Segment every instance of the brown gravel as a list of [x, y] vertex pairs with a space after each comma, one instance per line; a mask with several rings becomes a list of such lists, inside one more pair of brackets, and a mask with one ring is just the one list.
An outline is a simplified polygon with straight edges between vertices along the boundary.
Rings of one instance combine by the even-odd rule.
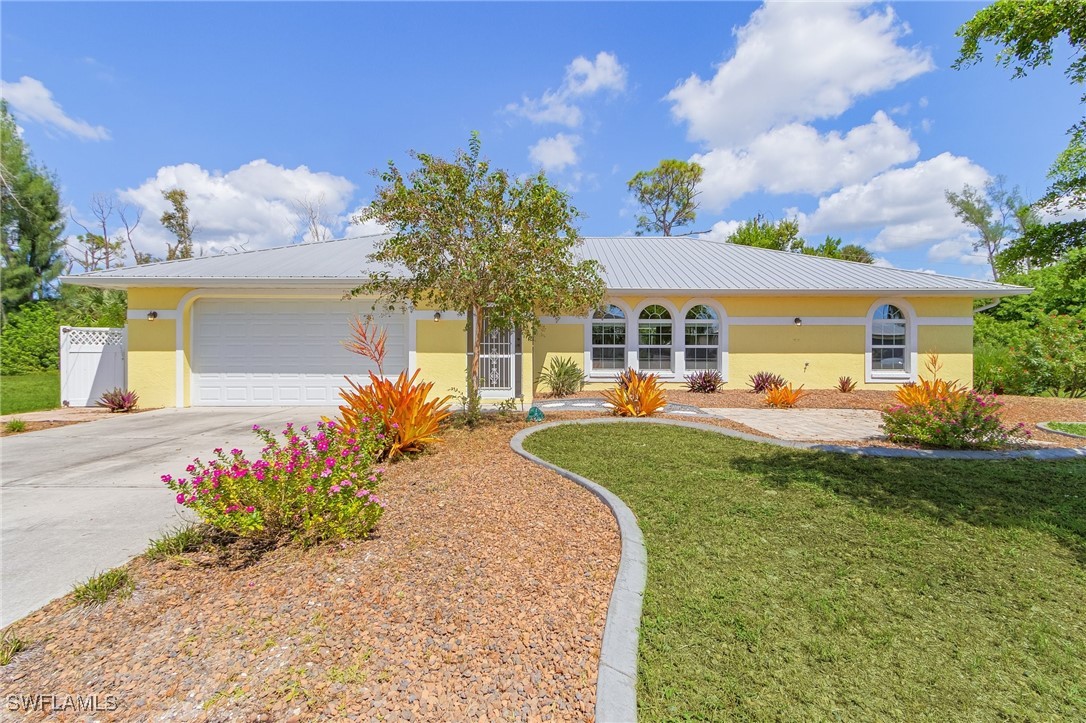
[[138, 585], [132, 598], [95, 608], [73, 607], [69, 599], [58, 600], [13, 626], [32, 646], [0, 671], [4, 694], [115, 695], [121, 708], [95, 718], [123, 720], [519, 720], [588, 720], [593, 714], [599, 646], [619, 552], [617, 529], [609, 511], [587, 491], [514, 455], [507, 441], [523, 424], [505, 421], [472, 433], [451, 430], [446, 444], [418, 459], [393, 465], [382, 492], [390, 505], [374, 540], [311, 550], [278, 549], [243, 567], [208, 564], [208, 553], [195, 553], [182, 560], [155, 562], [139, 559], [129, 565]]
[[7, 430], [4, 426], [0, 425], [0, 437], [11, 436], [56, 427], [60, 427], [80, 423], [79, 419], [70, 421], [25, 421], [25, 427], [22, 431], [16, 432]]

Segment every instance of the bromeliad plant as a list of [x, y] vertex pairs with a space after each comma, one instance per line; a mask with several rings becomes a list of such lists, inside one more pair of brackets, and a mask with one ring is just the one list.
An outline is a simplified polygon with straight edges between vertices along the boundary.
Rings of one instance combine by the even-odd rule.
[[794, 389], [791, 383], [785, 385], [772, 387], [766, 390], [765, 395], [765, 401], [767, 405], [778, 408], [790, 408], [795, 407], [799, 400], [809, 393], [804, 391], [802, 385], [798, 389]]
[[571, 395], [581, 390], [584, 386], [585, 376], [580, 366], [570, 357], [556, 357], [551, 359], [546, 368], [541, 372], [538, 380], [541, 384], [546, 385], [553, 397], [562, 397]]
[[405, 453], [420, 451], [425, 445], [440, 441], [438, 434], [441, 423], [451, 415], [450, 403], [452, 396], [429, 398], [434, 382], [416, 382], [419, 373], [417, 369], [410, 378], [402, 371], [394, 382], [370, 372], [368, 385], [360, 385], [347, 378], [348, 388], [340, 390], [340, 396], [347, 403], [340, 406], [341, 424], [347, 428], [357, 428], [376, 423], [380, 430], [377, 436], [382, 445], [381, 456], [392, 460]]
[[603, 391], [602, 395], [612, 408], [612, 414], [624, 417], [645, 417], [654, 415], [666, 406], [666, 396], [657, 376], [653, 374], [640, 373], [631, 368], [619, 375], [619, 381], [614, 388]]
[[898, 386], [895, 392], [895, 398], [899, 404], [904, 406], [927, 405], [939, 400], [952, 401], [958, 401], [966, 395], [968, 389], [957, 381], [947, 381], [939, 377], [942, 366], [937, 353], [932, 353], [927, 356], [925, 366], [931, 379], [920, 378], [917, 383], [910, 383]]
[[115, 388], [104, 393], [98, 401], [99, 406], [107, 407], [112, 412], [129, 412], [136, 408], [138, 401], [138, 394], [134, 391]]
[[374, 466], [383, 447], [379, 425], [368, 425], [352, 430], [335, 423], [320, 422], [315, 433], [304, 426], [296, 430], [291, 423], [285, 426], [281, 442], [271, 431], [254, 424], [253, 430], [264, 443], [259, 458], [251, 460], [238, 448], [226, 453], [220, 448], [214, 450], [214, 459], [205, 462], [197, 458], [186, 469], [187, 477], [162, 476], [162, 480], [176, 495], [177, 502], [196, 513], [205, 523], [229, 534], [270, 542], [287, 536], [308, 545], [331, 539], [359, 539], [367, 537], [378, 522], [386, 506], [376, 493], [385, 470]]
[[688, 391], [695, 393], [700, 393], [709, 394], [716, 393], [725, 383], [722, 374], [717, 370], [700, 370], [687, 375], [685, 379]]
[[772, 373], [767, 371], [762, 371], [750, 376], [748, 384], [751, 388], [751, 393], [764, 393], [773, 388], [779, 387], [785, 385], [785, 380], [781, 375]]
[[842, 393], [850, 393], [854, 391], [857, 385], [856, 381], [852, 380], [850, 376], [840, 376], [837, 385], [837, 390]]
[[903, 444], [952, 449], [996, 449], [1015, 442], [1029, 440], [1030, 433], [1023, 423], [1012, 426], [1003, 425], [1001, 417], [1002, 403], [995, 400], [994, 396], [980, 394], [971, 390], [965, 390], [961, 394], [951, 397], [934, 398], [925, 403], [908, 405], [898, 404], [883, 411], [883, 427], [890, 441]]

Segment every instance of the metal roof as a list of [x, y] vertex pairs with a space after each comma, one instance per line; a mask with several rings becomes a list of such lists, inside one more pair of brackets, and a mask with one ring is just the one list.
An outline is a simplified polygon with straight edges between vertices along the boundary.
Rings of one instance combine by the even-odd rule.
[[[861, 293], [929, 295], [1001, 296], [1028, 293], [1031, 289], [979, 280], [953, 277], [744, 246], [692, 236], [672, 237], [586, 237], [576, 255], [600, 261], [607, 288], [613, 292], [649, 293], [682, 292], [732, 294], [857, 294]], [[347, 289], [384, 267], [366, 260], [375, 243], [387, 237], [378, 235], [305, 243], [260, 250], [139, 265], [64, 277], [62, 281], [82, 285], [115, 288], [156, 286], [229, 287], [332, 286]]]

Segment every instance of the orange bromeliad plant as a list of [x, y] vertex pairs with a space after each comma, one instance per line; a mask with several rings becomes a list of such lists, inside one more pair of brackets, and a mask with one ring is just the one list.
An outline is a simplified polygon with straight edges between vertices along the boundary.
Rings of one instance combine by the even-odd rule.
[[367, 418], [378, 421], [384, 428], [388, 458], [392, 459], [406, 452], [418, 451], [427, 444], [441, 441], [437, 434], [441, 423], [451, 415], [450, 397], [428, 399], [434, 382], [416, 382], [419, 373], [418, 369], [410, 378], [402, 371], [394, 382], [370, 372], [368, 385], [358, 384], [347, 378], [349, 388], [341, 389], [340, 396], [347, 404], [339, 406], [342, 424], [348, 428], [357, 428]]
[[766, 391], [765, 401], [767, 405], [779, 408], [791, 408], [795, 406], [800, 399], [809, 393], [804, 391], [802, 385], [797, 389], [793, 389], [792, 383], [781, 386], [771, 387]]
[[612, 413], [617, 416], [630, 417], [647, 417], [659, 412], [667, 404], [665, 394], [656, 375], [639, 373], [632, 368], [620, 374], [618, 383], [615, 388], [606, 390], [602, 394], [605, 400], [612, 405]]
[[930, 380], [922, 377], [915, 383], [910, 383], [899, 386], [895, 392], [895, 398], [898, 403], [907, 407], [916, 406], [926, 406], [937, 400], [952, 402], [958, 401], [967, 394], [968, 389], [957, 381], [948, 381], [938, 377], [942, 366], [937, 353], [930, 353], [927, 358], [925, 366], [931, 376]]

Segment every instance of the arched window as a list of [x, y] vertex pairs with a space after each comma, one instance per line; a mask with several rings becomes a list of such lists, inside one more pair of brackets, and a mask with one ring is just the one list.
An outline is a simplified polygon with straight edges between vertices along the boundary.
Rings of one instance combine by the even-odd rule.
[[638, 367], [640, 371], [671, 371], [673, 360], [672, 348], [673, 338], [673, 327], [671, 314], [664, 306], [657, 304], [650, 304], [641, 311], [638, 320]]
[[625, 350], [626, 344], [626, 315], [621, 309], [613, 304], [593, 313], [591, 335], [591, 370], [596, 371], [623, 370], [626, 366]]
[[720, 325], [717, 312], [708, 306], [702, 304], [694, 306], [687, 312], [685, 320], [685, 367], [686, 371], [707, 370], [720, 370]]
[[908, 347], [908, 319], [901, 309], [892, 304], [883, 304], [876, 308], [871, 319], [870, 328], [870, 370], [872, 374], [887, 373], [906, 374], [910, 372], [909, 365], [910, 355]]

